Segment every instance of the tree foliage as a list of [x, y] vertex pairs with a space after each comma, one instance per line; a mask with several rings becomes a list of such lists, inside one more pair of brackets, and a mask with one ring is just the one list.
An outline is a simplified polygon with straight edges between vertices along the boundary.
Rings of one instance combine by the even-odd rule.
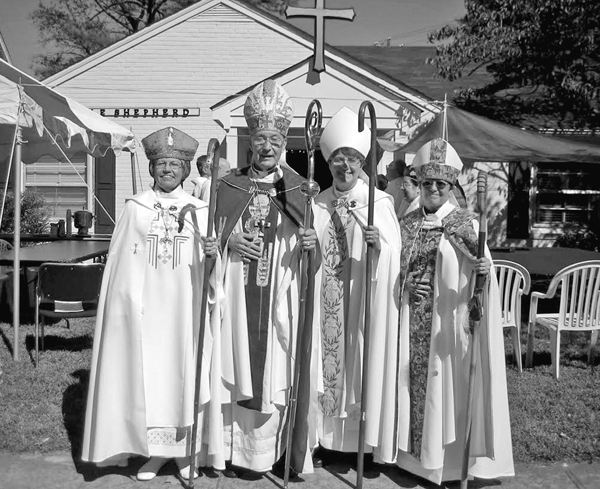
[[[46, 48], [46, 52], [35, 57], [35, 71], [38, 76], [45, 78], [64, 69], [73, 64], [84, 59], [118, 41], [199, 1], [200, 0], [51, 0], [46, 4], [41, 2], [36, 10], [31, 14], [31, 18], [37, 27], [42, 45]], [[297, 3], [292, 0], [242, 0], [247, 3], [281, 15], [288, 4]]]
[[[22, 233], [27, 234], [42, 234], [49, 232], [49, 221], [51, 214], [51, 210], [48, 206], [44, 196], [33, 189], [27, 188], [22, 195], [21, 206], [21, 223], [20, 228]], [[14, 233], [14, 192], [8, 192], [6, 196], [5, 209], [0, 226], [0, 231], [4, 233]], [[0, 200], [2, 200], [2, 193], [0, 193]]]
[[596, 127], [600, 125], [600, 3], [596, 0], [465, 0], [467, 14], [455, 24], [446, 26], [430, 34], [429, 41], [438, 43], [435, 58], [428, 61], [437, 68], [438, 75], [452, 81], [463, 76], [468, 76], [477, 70], [486, 70], [493, 80], [483, 88], [463, 91], [455, 100], [457, 104], [470, 110], [508, 122], [528, 126]]

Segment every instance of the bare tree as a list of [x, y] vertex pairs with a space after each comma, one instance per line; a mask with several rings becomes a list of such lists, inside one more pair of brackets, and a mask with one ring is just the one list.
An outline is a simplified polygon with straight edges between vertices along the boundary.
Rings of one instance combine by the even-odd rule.
[[[31, 18], [38, 29], [41, 43], [46, 48], [46, 52], [34, 58], [36, 74], [43, 78], [50, 76], [122, 39], [195, 3], [200, 0], [52, 0], [47, 4], [41, 2], [36, 10], [31, 14]], [[289, 4], [296, 3], [296, 0], [243, 0], [247, 3], [281, 15]]]

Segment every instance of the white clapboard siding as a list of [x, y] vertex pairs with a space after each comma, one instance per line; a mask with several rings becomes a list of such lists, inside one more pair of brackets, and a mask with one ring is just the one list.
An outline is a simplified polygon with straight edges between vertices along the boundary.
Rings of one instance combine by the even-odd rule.
[[83, 152], [72, 157], [71, 163], [59, 161], [50, 156], [42, 157], [37, 163], [25, 165], [25, 177], [26, 187], [36, 191], [45, 198], [47, 206], [51, 211], [51, 220], [65, 219], [67, 209], [74, 211], [88, 208], [88, 200], [89, 192], [86, 184], [87, 176], [86, 156]]
[[[56, 86], [58, 90], [92, 109], [137, 108], [199, 108], [199, 115], [186, 118], [111, 118], [116, 122], [133, 130], [139, 140], [158, 129], [171, 125], [190, 134], [200, 142], [196, 158], [205, 153], [210, 138], [224, 139], [226, 133], [213, 119], [211, 107], [225, 98], [281, 71], [311, 55], [312, 50], [295, 39], [284, 35], [246, 15], [242, 7], [238, 10], [222, 4], [217, 5], [140, 41], [133, 39], [126, 49], [120, 49], [112, 56], [110, 47], [96, 64], [91, 64], [88, 69]], [[126, 199], [133, 194], [130, 154], [121, 154], [116, 161], [116, 215], [120, 214]], [[138, 192], [149, 188], [151, 180], [147, 170], [148, 162], [141, 147], [138, 158], [143, 183], [137, 182]], [[192, 177], [198, 174], [193, 161]], [[192, 185], [186, 181], [185, 189], [191, 191]]]

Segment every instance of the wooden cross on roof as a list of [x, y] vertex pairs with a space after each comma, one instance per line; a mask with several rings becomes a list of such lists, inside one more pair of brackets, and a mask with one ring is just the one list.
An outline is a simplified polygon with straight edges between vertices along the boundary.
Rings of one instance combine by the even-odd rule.
[[315, 8], [311, 8], [287, 7], [286, 12], [286, 17], [303, 17], [314, 18], [315, 27], [314, 56], [314, 71], [319, 72], [325, 71], [324, 54], [324, 30], [326, 18], [347, 20], [352, 21], [355, 16], [355, 12], [353, 8], [345, 9], [329, 9], [325, 8], [325, 0], [316, 0]]

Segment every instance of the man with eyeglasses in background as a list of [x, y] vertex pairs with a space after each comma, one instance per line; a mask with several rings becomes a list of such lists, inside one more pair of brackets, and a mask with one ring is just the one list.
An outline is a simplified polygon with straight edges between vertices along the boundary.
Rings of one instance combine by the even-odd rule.
[[[314, 455], [315, 463], [327, 464], [340, 458], [333, 451], [355, 453], [359, 451], [359, 422], [361, 407], [361, 387], [368, 385], [366, 424], [365, 453], [374, 452], [376, 459], [391, 462], [395, 460], [396, 450], [394, 422], [396, 413], [398, 308], [396, 294], [401, 246], [399, 228], [392, 197], [375, 188], [373, 226], [368, 226], [369, 185], [359, 177], [370, 149], [370, 130], [358, 131], [358, 115], [345, 106], [332, 117], [324, 129], [320, 141], [321, 150], [328, 163], [333, 179], [333, 185], [316, 197], [314, 207], [314, 227], [317, 233], [320, 266], [315, 279], [315, 302], [313, 324], [314, 369], [310, 419], [314, 421], [320, 448]], [[367, 244], [374, 246], [373, 260], [370, 328], [369, 377], [363, 382], [362, 377]]]
[[[198, 311], [203, 291], [204, 256], [218, 254], [217, 238], [205, 236], [208, 219], [208, 205], [185, 192], [181, 185], [190, 173], [190, 163], [196, 152], [199, 142], [175, 127], [166, 127], [142, 139], [153, 182], [152, 189], [139, 193], [127, 201], [113, 233], [101, 290], [95, 334], [82, 447], [82, 460], [102, 465], [125, 466], [132, 455], [150, 457], [138, 470], [137, 477], [139, 481], [150, 481], [170, 459], [175, 459], [179, 474], [186, 481], [189, 476], [189, 446], [194, 418], [194, 403], [196, 356], [200, 319]], [[222, 449], [221, 435], [219, 388], [209, 394], [209, 381], [201, 384], [202, 402], [199, 411], [199, 425], [204, 427], [195, 451], [207, 465], [223, 468]], [[207, 336], [217, 344], [220, 328], [219, 303], [213, 287], [208, 292], [211, 306], [207, 315]], [[212, 361], [211, 342], [205, 341], [205, 350], [199, 353], [206, 359], [205, 379], [220, 385], [220, 363]], [[202, 434], [212, 432], [211, 444]], [[210, 273], [217, 274], [219, 262]], [[210, 283], [216, 284], [216, 276], [211, 276]]]
[[[286, 91], [273, 80], [266, 80], [255, 87], [245, 101], [244, 114], [249, 130], [252, 156], [250, 166], [235, 170], [221, 180], [217, 198], [215, 221], [220, 238], [223, 262], [223, 284], [225, 295], [222, 323], [223, 346], [222, 350], [223, 381], [228, 399], [223, 406], [225, 457], [230, 463], [224, 475], [231, 477], [259, 478], [279, 460], [285, 447], [285, 425], [294, 366], [299, 300], [299, 268], [301, 252], [299, 241], [304, 216], [305, 200], [299, 189], [304, 178], [279, 163], [286, 147], [288, 129], [293, 119], [292, 101]], [[305, 247], [316, 241], [314, 231], [308, 231]], [[295, 465], [294, 469], [301, 472], [304, 467]]]

